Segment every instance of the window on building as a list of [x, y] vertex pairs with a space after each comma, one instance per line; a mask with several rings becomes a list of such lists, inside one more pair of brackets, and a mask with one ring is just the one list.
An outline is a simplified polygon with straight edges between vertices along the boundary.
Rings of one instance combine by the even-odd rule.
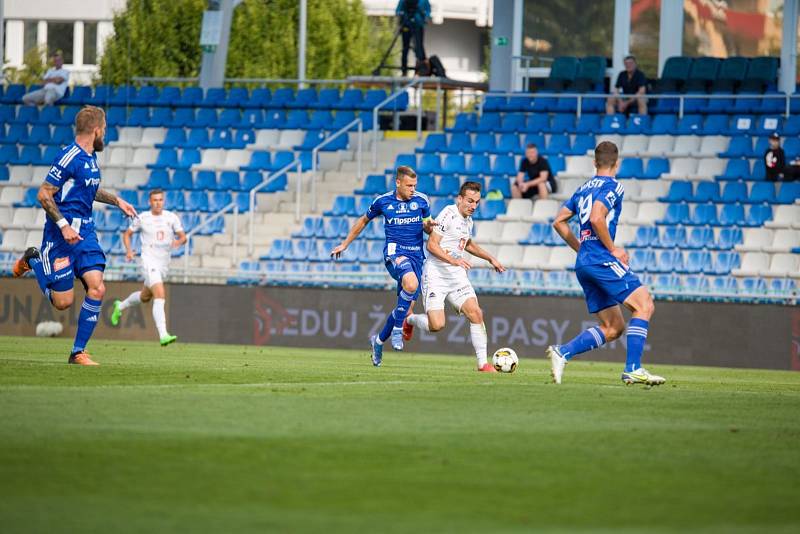
[[97, 22], [85, 22], [84, 25], [83, 48], [83, 63], [85, 64], [92, 65], [97, 63]]
[[660, 4], [651, 0], [633, 0], [631, 10], [631, 24], [630, 51], [637, 59], [638, 66], [648, 78], [657, 78], [659, 74], [658, 69], [658, 63], [660, 28]]
[[725, 2], [710, 2], [702, 0], [684, 0], [683, 54], [689, 56], [710, 56], [724, 58], [734, 56], [779, 56], [781, 47], [783, 0], [770, 0], [766, 2], [757, 2], [753, 0], [729, 0]]
[[555, 58], [559, 56], [602, 56], [611, 57], [613, 45], [614, 0], [599, 0], [588, 2], [581, 0], [524, 0], [523, 55]]
[[74, 22], [48, 22], [47, 27], [47, 42], [48, 56], [59, 50], [63, 53], [64, 64], [73, 64]]
[[31, 50], [37, 48], [38, 36], [38, 21], [25, 21], [24, 24], [23, 34], [24, 46], [23, 54], [27, 54]]

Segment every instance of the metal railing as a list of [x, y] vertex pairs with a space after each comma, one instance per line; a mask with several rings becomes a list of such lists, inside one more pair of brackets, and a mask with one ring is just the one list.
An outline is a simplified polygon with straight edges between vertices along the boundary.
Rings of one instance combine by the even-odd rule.
[[419, 94], [419, 104], [417, 110], [417, 132], [418, 140], [421, 136], [422, 104], [422, 94], [424, 90], [423, 85], [424, 79], [416, 79], [389, 96], [375, 106], [372, 110], [372, 116], [373, 120], [372, 129], [372, 167], [374, 171], [377, 167], [377, 148], [379, 124], [378, 119], [378, 111], [401, 96], [409, 89], [415, 86], [419, 85], [420, 89]]
[[678, 114], [681, 119], [684, 115], [685, 100], [710, 99], [727, 99], [731, 100], [750, 99], [780, 99], [785, 101], [783, 116], [790, 117], [791, 99], [796, 97], [800, 102], [800, 97], [786, 94], [662, 94], [648, 93], [642, 96], [634, 95], [624, 95], [609, 93], [560, 93], [538, 92], [534, 93], [524, 92], [492, 92], [483, 94], [478, 105], [478, 114], [482, 115], [486, 99], [490, 97], [502, 97], [532, 99], [541, 97], [546, 98], [576, 98], [576, 108], [575, 112], [577, 117], [582, 116], [582, 105], [584, 99], [605, 100], [610, 97], [623, 98], [636, 98], [670, 100], [679, 100]]
[[[361, 118], [356, 118], [341, 129], [326, 138], [312, 149], [311, 156], [312, 160], [311, 167], [311, 184], [312, 212], [316, 213], [317, 209], [317, 200], [316, 189], [318, 160], [318, 154], [320, 150], [342, 135], [349, 135], [350, 130], [357, 125], [358, 138], [356, 154], [357, 164], [357, 177], [360, 182], [363, 178], [362, 171], [362, 148], [363, 122]], [[299, 222], [300, 218], [300, 203], [298, 199], [296, 210], [296, 221]]]
[[[254, 250], [255, 201], [255, 194], [272, 182], [285, 175], [295, 167], [301, 172], [301, 162], [299, 158], [295, 158], [294, 160], [279, 170], [267, 176], [268, 177], [249, 191], [249, 202], [248, 206], [249, 210], [249, 226], [248, 230], [249, 234], [248, 251], [248, 255], [252, 255]], [[300, 176], [298, 179], [298, 192], [297, 197], [299, 206], [299, 191], [302, 180]]]
[[232, 202], [213, 214], [207, 217], [198, 225], [186, 233], [187, 240], [184, 246], [184, 283], [188, 283], [189, 261], [189, 257], [192, 253], [191, 242], [192, 238], [201, 230], [215, 220], [225, 215], [232, 210], [234, 215], [233, 242], [232, 261], [234, 266], [238, 264], [238, 221], [239, 209], [235, 199]]

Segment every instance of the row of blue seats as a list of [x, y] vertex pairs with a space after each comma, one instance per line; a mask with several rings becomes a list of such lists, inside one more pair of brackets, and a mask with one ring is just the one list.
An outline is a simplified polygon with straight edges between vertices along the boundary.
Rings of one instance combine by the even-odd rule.
[[765, 203], [770, 204], [791, 204], [800, 198], [800, 182], [785, 182], [780, 185], [780, 189], [776, 191], [776, 184], [772, 182], [755, 182], [748, 192], [747, 183], [739, 181], [726, 183], [721, 191], [719, 182], [699, 182], [695, 189], [693, 181], [674, 181], [670, 185], [667, 195], [658, 199], [662, 202], [675, 203], [685, 202], [698, 203], [710, 202], [730, 204], [734, 203], [757, 204]]
[[682, 135], [768, 135], [775, 131], [787, 136], [800, 134], [800, 114], [786, 118], [779, 114], [757, 116], [713, 114], [705, 116], [699, 114], [671, 115], [632, 115], [627, 118], [623, 115], [582, 114], [579, 118], [572, 114], [532, 114], [512, 113], [506, 114], [486, 113], [479, 117], [476, 113], [461, 113], [456, 116], [453, 126], [445, 131], [455, 133], [577, 133], [610, 134], [659, 134]]
[[[739, 98], [701, 98], [702, 93], [689, 93], [694, 97], [684, 99], [684, 111], [691, 110], [696, 113], [785, 113], [786, 98], [765, 97], [753, 94], [748, 94]], [[528, 94], [508, 98], [505, 104], [501, 104], [502, 100], [487, 100], [483, 107], [483, 112], [522, 112], [545, 113], [551, 112], [574, 113], [578, 110], [578, 98], [573, 96], [538, 96]], [[653, 95], [648, 96], [650, 112], [656, 114], [678, 113], [680, 106], [680, 96], [676, 93]], [[582, 96], [580, 106], [581, 113], [601, 113], [605, 108], [606, 96]], [[795, 113], [800, 111], [800, 95], [795, 94], [790, 97], [790, 112]], [[766, 94], [784, 96], [786, 93], [772, 92]]]
[[[52, 128], [46, 125], [37, 125], [30, 128], [26, 125], [20, 124], [15, 124], [6, 128], [0, 125], [0, 144], [11, 144], [52, 145], [63, 146], [69, 144], [73, 141], [75, 136], [73, 127], [69, 126], [59, 126]], [[119, 130], [115, 127], [109, 127], [106, 131], [106, 135], [105, 139], [106, 143], [119, 140]]]
[[668, 274], [650, 275], [646, 274], [642, 276], [642, 281], [659, 293], [677, 293], [717, 295], [753, 295], [779, 297], [797, 297], [797, 284], [793, 279], [777, 278], [769, 280], [759, 277], [748, 277], [740, 279], [730, 276], [715, 276], [695, 275], [681, 276], [674, 274]]
[[646, 248], [685, 249], [730, 250], [743, 242], [743, 232], [741, 228], [735, 227], [727, 227], [719, 229], [719, 235], [715, 238], [714, 229], [707, 227], [693, 227], [688, 232], [686, 227], [678, 226], [657, 227], [653, 226], [642, 226], [637, 229], [633, 240], [625, 245], [630, 248]]
[[686, 252], [679, 250], [666, 250], [656, 251], [648, 249], [634, 249], [629, 252], [630, 260], [630, 268], [635, 272], [692, 274], [723, 275], [730, 274], [731, 270], [739, 268], [741, 264], [741, 257], [738, 252], [726, 251], [714, 253], [704, 250], [694, 250]]
[[[165, 209], [176, 211], [208, 212], [212, 213], [220, 210], [235, 201], [241, 213], [249, 210], [249, 193], [245, 192], [233, 193], [229, 191], [212, 191], [214, 192], [196, 190], [187, 192], [171, 190], [166, 192], [165, 199]], [[139, 211], [149, 210], [149, 191], [121, 190], [118, 195], [131, 204]], [[19, 202], [14, 203], [13, 207], [36, 207], [40, 205], [36, 197], [38, 188], [32, 188], [27, 190], [23, 200]]]
[[[302, 170], [311, 170], [311, 151], [298, 151], [296, 155], [290, 151], [278, 151], [273, 155], [266, 151], [254, 151], [251, 156], [251, 162], [240, 169], [245, 171], [258, 170], [270, 171], [280, 169], [294, 160], [295, 156], [300, 159]], [[146, 165], [151, 169], [166, 169], [185, 170], [202, 161], [202, 153], [200, 149], [190, 148], [184, 149], [164, 149], [160, 150], [154, 163]], [[0, 149], [0, 158], [2, 158], [2, 149]]]
[[[342, 217], [346, 216], [355, 217], [359, 217], [365, 213], [374, 199], [372, 196], [362, 196], [357, 199], [352, 196], [339, 195], [335, 198], [331, 209], [323, 212], [324, 216], [331, 216]], [[483, 200], [473, 215], [474, 220], [490, 220], [506, 212], [506, 206], [504, 200], [496, 199], [491, 200]], [[431, 208], [431, 212], [434, 217], [446, 206], [453, 203], [453, 193], [441, 196], [432, 200]], [[493, 182], [489, 185], [496, 185], [503, 188], [503, 184]], [[504, 186], [508, 189], [508, 185]]]
[[[217, 190], [238, 191], [249, 191], [265, 180], [268, 175], [257, 170], [252, 170], [244, 172], [232, 171], [223, 171], [219, 173], [209, 170], [198, 171], [194, 174], [186, 169], [175, 170], [171, 173], [166, 169], [153, 169], [147, 181], [140, 189], [148, 191], [154, 189], [187, 191], [192, 190], [200, 190], [213, 191]], [[287, 186], [287, 176], [282, 175], [267, 184], [261, 191], [265, 193], [281, 191], [285, 190]]]
[[[461, 184], [467, 180], [477, 182], [483, 192], [494, 190], [500, 191], [504, 197], [510, 196], [510, 184], [508, 177], [502, 176], [487, 177], [479, 176], [468, 176], [442, 175], [438, 177], [427, 174], [418, 174], [417, 190], [434, 197], [454, 195], [458, 192]], [[363, 187], [354, 191], [355, 195], [367, 195], [373, 197], [391, 190], [395, 189], [395, 178], [393, 172], [385, 175], [367, 175]], [[435, 204], [439, 199], [434, 199]]]
[[[163, 142], [155, 144], [156, 148], [212, 148], [241, 149], [256, 141], [256, 132], [251, 129], [239, 129], [232, 131], [225, 128], [214, 129], [209, 136], [209, 130], [205, 128], [193, 128], [188, 130], [181, 128], [171, 128], [166, 132]], [[324, 141], [329, 135], [323, 130], [307, 130], [302, 143], [294, 147], [295, 150], [311, 150]], [[350, 139], [345, 135], [341, 135], [323, 147], [322, 151], [333, 151], [347, 149]]]
[[[273, 91], [268, 88], [255, 88], [252, 92], [243, 87], [235, 87], [227, 90], [223, 88], [212, 88], [205, 91], [198, 87], [165, 87], [161, 89], [153, 86], [136, 87], [132, 86], [115, 87], [106, 85], [99, 85], [93, 90], [87, 86], [73, 86], [57, 104], [79, 106], [88, 104], [98, 106], [136, 106], [233, 108], [371, 110], [388, 96], [384, 89], [375, 89], [364, 91], [360, 89], [347, 89], [342, 92], [335, 88], [320, 89], [308, 88], [296, 91], [290, 87], [279, 88]], [[14, 84], [4, 88], [0, 87], [0, 104], [21, 104], [23, 95], [28, 91], [38, 89], [38, 85], [26, 89], [24, 85]], [[388, 105], [387, 109], [405, 110], [408, 105], [408, 97], [403, 95]]]
[[762, 225], [773, 217], [772, 207], [767, 204], [760, 204], [750, 205], [747, 210], [743, 204], [732, 204], [718, 205], [710, 203], [700, 204], [675, 203], [668, 205], [663, 218], [655, 223], [661, 225], [715, 226], [727, 226], [758, 227]]

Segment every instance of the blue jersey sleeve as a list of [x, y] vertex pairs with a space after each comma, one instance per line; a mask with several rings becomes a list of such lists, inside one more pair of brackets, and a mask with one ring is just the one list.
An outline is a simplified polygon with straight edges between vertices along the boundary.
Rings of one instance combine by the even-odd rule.
[[619, 188], [615, 189], [614, 185], [610, 185], [610, 186], [602, 188], [599, 197], [595, 200], [602, 202], [609, 211], [613, 210], [619, 199], [621, 201], [621, 193]]
[[422, 216], [423, 220], [431, 217], [431, 213], [430, 204], [426, 201], [421, 207]]
[[74, 156], [74, 148], [66, 152], [62, 152], [53, 162], [49, 170], [45, 179], [46, 182], [60, 189], [66, 181], [73, 177], [72, 168], [72, 163]]
[[573, 194], [568, 200], [563, 203], [562, 207], [569, 209], [571, 212], [575, 213], [577, 212], [576, 199], [576, 195], [578, 194]]
[[370, 205], [365, 214], [365, 215], [370, 221], [382, 213], [382, 209], [380, 199], [381, 201], [381, 197], [376, 197]]

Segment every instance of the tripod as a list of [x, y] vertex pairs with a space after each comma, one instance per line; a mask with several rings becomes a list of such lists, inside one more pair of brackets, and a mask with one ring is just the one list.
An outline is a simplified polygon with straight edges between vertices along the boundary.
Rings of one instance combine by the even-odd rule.
[[372, 72], [372, 76], [378, 76], [381, 70], [385, 68], [389, 68], [399, 70], [400, 67], [388, 65], [386, 62], [392, 51], [400, 35], [403, 31], [407, 31], [407, 29], [403, 24], [399, 24], [395, 32], [391, 43], [381, 59], [379, 64]]

